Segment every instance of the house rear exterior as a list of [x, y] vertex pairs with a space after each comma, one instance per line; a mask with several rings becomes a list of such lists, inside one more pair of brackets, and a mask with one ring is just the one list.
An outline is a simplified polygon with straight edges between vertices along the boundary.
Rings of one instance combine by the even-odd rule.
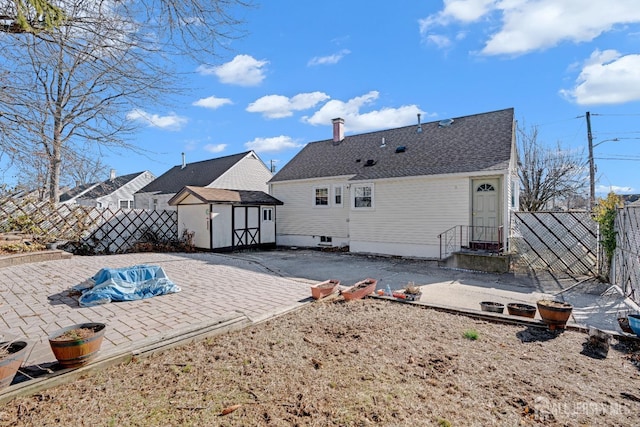
[[168, 201], [186, 186], [239, 190], [268, 191], [268, 182], [272, 176], [271, 172], [253, 150], [245, 152], [199, 162], [185, 163], [184, 156], [182, 165], [175, 166], [138, 191], [134, 196], [136, 209], [176, 210], [176, 206], [169, 205]]
[[120, 176], [116, 176], [116, 172], [112, 169], [110, 173], [110, 178], [104, 181], [96, 183], [80, 185], [64, 193], [60, 197], [60, 203], [67, 204], [76, 204], [101, 208], [124, 209], [134, 208], [134, 193], [153, 181], [155, 177], [151, 172], [147, 171], [139, 172]]
[[514, 109], [509, 109], [421, 124], [419, 118], [416, 125], [344, 137], [344, 120], [333, 120], [333, 138], [308, 144], [270, 180], [271, 194], [284, 204], [278, 208], [277, 244], [284, 246], [348, 246], [351, 252], [426, 258], [437, 258], [441, 256], [442, 233], [466, 231], [475, 242], [491, 242], [503, 248], [507, 241], [505, 229], [512, 211], [516, 209], [519, 190], [514, 125]]

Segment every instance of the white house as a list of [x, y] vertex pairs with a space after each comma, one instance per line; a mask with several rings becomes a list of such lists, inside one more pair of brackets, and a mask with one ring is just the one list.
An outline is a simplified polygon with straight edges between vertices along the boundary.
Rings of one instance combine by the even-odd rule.
[[171, 206], [176, 206], [179, 226], [178, 233], [182, 236], [184, 229], [193, 234], [194, 246], [199, 249], [219, 251], [250, 247], [265, 247], [276, 246], [276, 206], [283, 203], [262, 191], [240, 190], [232, 190], [186, 186], [168, 201]]
[[383, 254], [437, 259], [441, 253], [441, 233], [468, 234], [468, 245], [505, 247], [508, 233], [502, 231], [508, 226], [511, 212], [517, 209], [519, 192], [515, 138], [514, 109], [503, 110], [421, 124], [419, 115], [416, 125], [344, 137], [344, 119], [333, 119], [333, 138], [308, 144], [270, 180], [271, 194], [284, 204], [278, 208], [277, 244], [284, 246], [349, 246], [350, 252]]
[[192, 163], [185, 163], [184, 154], [182, 165], [175, 166], [138, 191], [134, 196], [136, 209], [163, 209], [172, 210], [177, 208], [168, 204], [169, 200], [186, 186], [239, 190], [268, 191], [268, 181], [272, 178], [272, 173], [253, 150], [241, 153]]
[[134, 193], [154, 180], [155, 176], [151, 172], [147, 171], [139, 172], [121, 176], [116, 176], [116, 172], [113, 168], [110, 172], [110, 178], [104, 181], [90, 184], [79, 185], [67, 191], [60, 196], [60, 203], [69, 204], [75, 204], [106, 208], [122, 208], [126, 209], [134, 207]]

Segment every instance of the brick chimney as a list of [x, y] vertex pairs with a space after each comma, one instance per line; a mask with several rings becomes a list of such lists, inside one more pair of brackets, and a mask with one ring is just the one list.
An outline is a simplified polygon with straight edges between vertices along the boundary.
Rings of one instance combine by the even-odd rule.
[[340, 118], [334, 118], [336, 119], [332, 119], [333, 127], [333, 139], [334, 143], [338, 143], [344, 139], [344, 119]]

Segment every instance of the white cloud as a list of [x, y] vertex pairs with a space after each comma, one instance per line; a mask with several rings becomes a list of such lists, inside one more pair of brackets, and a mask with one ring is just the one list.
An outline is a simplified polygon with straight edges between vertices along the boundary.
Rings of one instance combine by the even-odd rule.
[[439, 48], [442, 49], [451, 46], [451, 41], [447, 36], [441, 35], [431, 34], [426, 37], [427, 42], [434, 44]]
[[226, 144], [208, 144], [203, 147], [204, 150], [209, 152], [212, 153], [219, 153], [223, 151], [224, 151], [227, 146]]
[[269, 62], [264, 60], [260, 61], [249, 55], [237, 55], [233, 60], [219, 66], [210, 66], [202, 65], [197, 68], [197, 72], [203, 75], [215, 75], [222, 83], [243, 86], [257, 86], [265, 79], [265, 67]]
[[342, 58], [351, 53], [348, 49], [344, 49], [332, 55], [320, 57], [315, 57], [308, 61], [308, 66], [325, 65], [330, 65], [338, 63]]
[[396, 108], [384, 108], [377, 110], [362, 113], [361, 109], [373, 103], [378, 99], [379, 95], [378, 91], [372, 91], [362, 96], [353, 98], [345, 102], [338, 100], [332, 100], [328, 102], [319, 110], [310, 117], [306, 116], [302, 118], [304, 122], [314, 125], [332, 125], [332, 119], [339, 117], [345, 119], [345, 131], [362, 132], [385, 128], [391, 128], [404, 126], [417, 122], [416, 114], [423, 112], [415, 105], [409, 105]]
[[244, 144], [247, 149], [253, 150], [259, 152], [276, 152], [288, 149], [297, 148], [302, 146], [290, 137], [282, 135], [281, 136], [268, 138], [256, 138], [253, 140]]
[[611, 186], [597, 185], [595, 191], [598, 195], [599, 194], [605, 195], [611, 192], [618, 194], [634, 194], [635, 192], [634, 188], [630, 187], [615, 186]]
[[227, 98], [218, 98], [214, 96], [209, 96], [211, 97], [202, 98], [192, 103], [192, 105], [212, 109], [216, 109], [220, 107], [228, 104], [232, 104], [231, 100]]
[[580, 105], [607, 104], [617, 104], [640, 100], [640, 54], [622, 55], [614, 50], [608, 50], [602, 51], [596, 50], [585, 63], [578, 77], [574, 88], [560, 91], [562, 95]]
[[326, 93], [316, 92], [298, 94], [291, 98], [280, 95], [269, 95], [259, 98], [248, 106], [246, 110], [247, 112], [261, 113], [263, 116], [271, 119], [289, 117], [293, 115], [293, 111], [300, 111], [315, 107], [319, 103], [324, 101], [330, 98]]
[[564, 41], [568, 41], [576, 43], [590, 41], [605, 32], [612, 30], [614, 26], [640, 22], [640, 9], [636, 0], [610, 0], [605, 4], [594, 1], [571, 0], [445, 0], [444, 10], [419, 20], [420, 34], [426, 38], [431, 36], [436, 28], [448, 26], [455, 23], [468, 24], [500, 17], [500, 28], [490, 36], [481, 52], [486, 55], [516, 55], [549, 48], [555, 46]]
[[156, 114], [151, 114], [139, 109], [134, 109], [128, 113], [126, 117], [128, 120], [144, 122], [149, 126], [174, 131], [180, 130], [188, 121], [186, 117], [179, 116], [174, 113], [164, 116], [160, 116]]

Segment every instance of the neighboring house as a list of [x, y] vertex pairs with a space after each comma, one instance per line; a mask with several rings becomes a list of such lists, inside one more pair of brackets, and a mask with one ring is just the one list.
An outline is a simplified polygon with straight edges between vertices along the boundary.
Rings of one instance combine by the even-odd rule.
[[169, 200], [186, 186], [240, 190], [248, 190], [269, 192], [267, 182], [271, 179], [272, 173], [257, 155], [252, 151], [241, 153], [213, 159], [191, 163], [185, 163], [184, 156], [182, 165], [173, 167], [135, 194], [135, 207], [145, 209], [161, 209], [176, 210], [175, 206], [169, 206]]
[[256, 247], [275, 246], [276, 240], [275, 231], [276, 218], [275, 205], [283, 205], [280, 201], [262, 191], [240, 190], [232, 190], [186, 186], [169, 200], [169, 205], [177, 207], [178, 222], [179, 226], [178, 235], [182, 236], [184, 231], [194, 233], [193, 240], [195, 248], [210, 250], [232, 250], [245, 247]]
[[105, 208], [119, 208], [128, 209], [134, 207], [134, 193], [154, 180], [155, 176], [151, 172], [147, 171], [139, 172], [121, 176], [116, 176], [116, 172], [112, 169], [110, 173], [110, 178], [104, 181], [90, 184], [79, 185], [64, 193], [60, 197], [60, 203], [69, 204], [73, 203], [86, 206], [91, 206]]
[[437, 259], [440, 255], [440, 233], [469, 233], [471, 240], [503, 246], [507, 243], [507, 233], [499, 232], [508, 226], [511, 212], [517, 209], [519, 190], [515, 136], [514, 109], [509, 109], [421, 124], [419, 118], [416, 125], [344, 137], [344, 119], [333, 119], [333, 139], [309, 143], [270, 180], [271, 194], [284, 203], [278, 210], [277, 244], [284, 246], [349, 246], [350, 252], [383, 254]]

